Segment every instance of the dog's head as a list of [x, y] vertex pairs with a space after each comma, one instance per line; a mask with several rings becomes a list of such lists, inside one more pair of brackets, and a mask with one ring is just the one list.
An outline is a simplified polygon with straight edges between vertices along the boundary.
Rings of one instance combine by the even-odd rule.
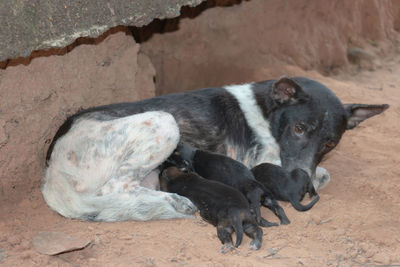
[[345, 131], [354, 128], [360, 123], [366, 119], [381, 113], [389, 107], [387, 104], [379, 105], [349, 104], [345, 105], [335, 96], [336, 95], [321, 83], [305, 78], [293, 78], [283, 77], [272, 84], [271, 96], [275, 109], [270, 116], [270, 122], [272, 133], [280, 147], [280, 156], [283, 168], [289, 171], [300, 168], [306, 171], [311, 177], [315, 177], [316, 168], [326, 154], [336, 147]]

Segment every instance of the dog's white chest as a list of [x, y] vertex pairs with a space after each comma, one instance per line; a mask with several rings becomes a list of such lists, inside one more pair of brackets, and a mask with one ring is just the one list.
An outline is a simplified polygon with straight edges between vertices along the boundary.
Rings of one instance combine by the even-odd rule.
[[241, 110], [249, 126], [253, 132], [257, 141], [262, 147], [261, 152], [257, 153], [250, 153], [245, 156], [244, 163], [250, 167], [255, 166], [261, 163], [266, 162], [281, 166], [280, 153], [280, 148], [271, 132], [269, 121], [264, 118], [261, 108], [258, 105], [251, 87], [251, 84], [244, 84], [242, 85], [235, 85], [224, 87], [228, 92], [235, 97], [239, 104]]

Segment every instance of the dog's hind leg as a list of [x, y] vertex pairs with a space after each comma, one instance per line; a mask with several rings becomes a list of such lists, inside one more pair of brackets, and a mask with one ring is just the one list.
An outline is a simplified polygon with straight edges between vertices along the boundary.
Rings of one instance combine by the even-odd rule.
[[266, 197], [263, 203], [263, 205], [269, 209], [280, 219], [280, 223], [284, 225], [286, 225], [290, 223], [290, 221], [285, 213], [285, 212], [275, 199], [273, 199]]
[[244, 229], [245, 234], [252, 239], [251, 243], [250, 244], [250, 249], [254, 250], [258, 250], [261, 247], [262, 243], [262, 239], [263, 233], [262, 229], [255, 224], [253, 223], [244, 223], [243, 227]]
[[259, 199], [258, 203], [251, 203], [250, 205], [252, 214], [254, 215], [255, 219], [259, 225], [263, 227], [267, 227], [278, 226], [278, 223], [269, 222], [269, 221], [265, 219], [261, 216], [260, 207], [260, 201]]
[[234, 248], [233, 246], [233, 242], [232, 237], [233, 229], [231, 226], [227, 226], [222, 224], [218, 224], [220, 225], [217, 225], [217, 233], [218, 237], [223, 245], [221, 248], [221, 253], [225, 254], [226, 253], [230, 251]]
[[140, 187], [132, 188], [130, 192], [125, 192], [121, 194], [111, 194], [101, 197], [94, 202], [90, 202], [100, 211], [95, 217], [91, 217], [93, 221], [117, 221], [132, 220], [145, 221], [155, 219], [187, 218], [189, 218], [197, 209], [190, 200], [186, 198], [173, 193], [152, 190], [144, 187]]
[[141, 186], [142, 180], [158, 167], [174, 150], [179, 140], [179, 129], [172, 115], [164, 112], [148, 112], [125, 117], [112, 119], [108, 118], [102, 120], [101, 115], [83, 117], [74, 122], [70, 130], [58, 140], [54, 147], [45, 176], [42, 191], [47, 204], [54, 210], [67, 217], [72, 218], [109, 221], [162, 219], [186, 217], [195, 211], [196, 207], [186, 198], [173, 194], [152, 190]]
[[261, 203], [261, 198], [264, 193], [262, 189], [256, 189], [249, 193], [247, 197], [249, 201], [251, 214], [252, 213], [253, 214], [258, 224], [263, 227], [267, 227], [278, 226], [278, 225], [279, 224], [270, 222], [265, 219], [261, 217], [261, 213], [260, 209]]

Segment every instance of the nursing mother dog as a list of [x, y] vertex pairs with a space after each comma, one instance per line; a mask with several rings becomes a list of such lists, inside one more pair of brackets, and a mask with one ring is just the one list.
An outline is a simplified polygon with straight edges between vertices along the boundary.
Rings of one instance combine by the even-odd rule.
[[200, 149], [224, 154], [243, 163], [250, 168], [265, 162], [281, 165], [287, 172], [297, 168], [305, 170], [312, 178], [314, 186], [319, 190], [329, 182], [330, 176], [326, 170], [317, 166], [325, 155], [337, 145], [345, 131], [355, 127], [364, 120], [385, 111], [389, 105], [343, 104], [328, 88], [316, 81], [302, 77], [283, 77], [278, 80], [274, 80], [215, 88], [209, 88], [160, 96], [134, 103], [122, 103], [96, 107], [81, 111], [67, 119], [57, 132], [48, 150], [46, 170], [42, 190], [46, 202], [53, 210], [68, 218], [98, 221], [142, 220], [180, 218], [190, 216], [196, 209], [192, 202], [182, 196], [158, 190], [158, 167], [174, 150], [180, 140]]

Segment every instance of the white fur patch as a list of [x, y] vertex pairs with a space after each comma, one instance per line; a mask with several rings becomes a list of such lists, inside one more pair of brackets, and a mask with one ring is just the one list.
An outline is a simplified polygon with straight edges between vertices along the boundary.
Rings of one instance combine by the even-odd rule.
[[244, 163], [251, 167], [256, 165], [260, 163], [266, 162], [274, 164], [281, 166], [280, 153], [280, 149], [275, 139], [272, 135], [269, 122], [264, 118], [261, 108], [259, 107], [255, 98], [254, 93], [252, 89], [252, 84], [243, 84], [241, 85], [233, 85], [225, 87], [226, 90], [235, 97], [238, 102], [243, 113], [249, 126], [255, 135], [258, 143], [259, 143], [263, 146], [263, 150], [262, 155], [258, 157], [256, 161], [249, 160], [248, 163]]
[[70, 130], [58, 140], [54, 147], [44, 180], [42, 192], [47, 203], [51, 208], [66, 217], [110, 221], [135, 220], [142, 220], [185, 217], [190, 212], [195, 210], [194, 206], [188, 199], [164, 192], [156, 191], [145, 188], [141, 184], [146, 176], [166, 159], [176, 147], [179, 140], [179, 128], [171, 114], [163, 112], [147, 112], [126, 117], [103, 121], [84, 117], [74, 122]]

